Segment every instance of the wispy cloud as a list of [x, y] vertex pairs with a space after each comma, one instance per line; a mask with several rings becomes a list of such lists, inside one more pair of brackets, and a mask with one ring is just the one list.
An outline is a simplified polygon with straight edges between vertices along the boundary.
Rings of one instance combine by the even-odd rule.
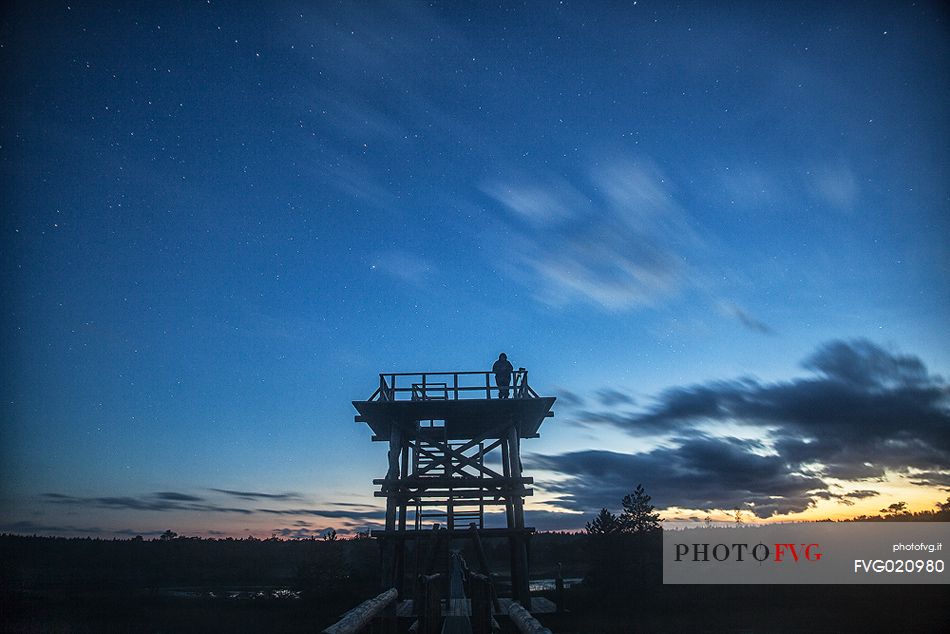
[[511, 231], [518, 237], [511, 246], [513, 256], [529, 270], [540, 300], [555, 305], [582, 302], [610, 311], [653, 305], [676, 294], [688, 282], [689, 268], [686, 263], [701, 243], [686, 213], [676, 200], [669, 179], [648, 159], [611, 161], [592, 170], [583, 182], [571, 183], [559, 177], [544, 175], [533, 178], [518, 177], [486, 184], [482, 190], [510, 213]]
[[852, 169], [848, 165], [840, 164], [813, 168], [807, 172], [807, 183], [813, 194], [820, 200], [833, 208], [843, 211], [851, 210], [857, 202], [859, 191], [857, 179]]
[[545, 182], [528, 182], [515, 186], [510, 184], [494, 183], [486, 185], [482, 188], [483, 192], [501, 203], [509, 210], [533, 227], [543, 227], [556, 223], [567, 221], [579, 213], [589, 211], [591, 204], [590, 200], [562, 178], [549, 177]]
[[372, 268], [404, 283], [417, 287], [423, 287], [433, 271], [433, 267], [424, 257], [406, 250], [391, 250], [378, 255], [373, 259]]
[[765, 170], [756, 166], [746, 165], [740, 167], [717, 170], [723, 193], [726, 197], [726, 202], [745, 208], [751, 208], [760, 209], [774, 204], [787, 194], [781, 181]]

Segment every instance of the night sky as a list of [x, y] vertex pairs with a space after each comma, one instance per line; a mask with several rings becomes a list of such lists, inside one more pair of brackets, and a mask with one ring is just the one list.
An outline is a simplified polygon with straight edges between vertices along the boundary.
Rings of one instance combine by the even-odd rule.
[[345, 533], [380, 522], [372, 480], [385, 474], [385, 447], [353, 420], [352, 400], [369, 398], [382, 371], [488, 370], [500, 351], [530, 371], [532, 387], [559, 400], [539, 439], [524, 442], [524, 465], [537, 482], [528, 521], [539, 529], [576, 528], [642, 482], [667, 519], [731, 517], [738, 507], [750, 521], [853, 516], [905, 501], [912, 510], [930, 508], [950, 491], [950, 254], [949, 15], [938, 3], [804, 3], [530, 2], [522, 4], [396, 3], [88, 2], [18, 2], [1, 10], [2, 126], [0, 133], [2, 376], [0, 415], [0, 531], [62, 535], [155, 535], [169, 528], [188, 535], [309, 536], [333, 526]]

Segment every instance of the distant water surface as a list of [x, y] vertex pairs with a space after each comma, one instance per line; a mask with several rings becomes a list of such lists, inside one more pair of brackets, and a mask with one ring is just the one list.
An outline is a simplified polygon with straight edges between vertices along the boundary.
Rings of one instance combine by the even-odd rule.
[[263, 587], [232, 587], [227, 588], [197, 587], [160, 588], [157, 593], [161, 596], [177, 598], [246, 600], [289, 600], [300, 599], [301, 595], [300, 591], [287, 588]]

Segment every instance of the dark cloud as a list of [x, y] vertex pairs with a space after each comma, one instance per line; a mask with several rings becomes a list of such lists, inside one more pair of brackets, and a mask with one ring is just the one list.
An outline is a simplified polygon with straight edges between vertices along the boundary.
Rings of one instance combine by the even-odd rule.
[[720, 309], [725, 315], [736, 320], [749, 330], [760, 334], [771, 335], [775, 334], [773, 329], [763, 322], [749, 314], [746, 310], [730, 302], [720, 302]]
[[881, 478], [886, 470], [918, 469], [944, 471], [950, 463], [950, 413], [948, 409], [948, 388], [939, 377], [930, 377], [919, 358], [892, 355], [866, 341], [828, 343], [806, 361], [806, 367], [820, 373], [819, 377], [767, 384], [750, 379], [714, 382], [702, 385], [670, 389], [661, 394], [655, 406], [644, 412], [626, 416], [612, 414], [588, 415], [584, 421], [609, 422], [635, 435], [651, 432], [680, 433], [701, 424], [738, 422], [769, 429], [777, 453], [794, 463], [821, 462], [826, 476], [852, 480]]
[[863, 499], [880, 495], [879, 491], [871, 490], [857, 490], [844, 494], [845, 497], [856, 499]]
[[109, 531], [106, 531], [100, 527], [79, 527], [71, 525], [52, 525], [40, 524], [29, 521], [20, 521], [12, 523], [0, 525], [0, 531], [18, 534], [51, 533], [84, 534], [100, 534]]
[[855, 504], [854, 500], [859, 499], [863, 499], [879, 495], [879, 492], [872, 490], [861, 490], [844, 493], [835, 493], [828, 490], [812, 491], [811, 496], [818, 499], [831, 500], [835, 500], [840, 504], [851, 506]]
[[950, 472], [946, 471], [941, 472], [937, 471], [930, 471], [913, 474], [911, 482], [916, 485], [934, 487], [940, 488], [946, 491], [950, 491]]
[[348, 510], [334, 510], [315, 508], [275, 509], [258, 508], [255, 512], [277, 515], [306, 515], [317, 516], [325, 518], [339, 518], [380, 520], [385, 518], [385, 510], [360, 511]]
[[931, 377], [922, 361], [916, 357], [892, 353], [867, 340], [835, 341], [824, 344], [803, 363], [803, 367], [840, 381], [864, 388], [879, 388], [899, 386], [921, 386], [940, 382], [939, 377]]
[[165, 500], [180, 501], [187, 501], [200, 502], [205, 500], [203, 498], [191, 495], [175, 492], [156, 492], [153, 497]]
[[348, 508], [370, 510], [378, 510], [378, 507], [362, 503], [333, 502], [327, 504], [328, 506], [344, 508]]
[[[373, 521], [369, 520], [359, 521], [344, 520], [339, 524], [354, 532], [363, 532], [378, 529], [383, 529], [385, 524], [380, 521]], [[338, 529], [338, 532], [344, 533], [343, 529]]]
[[580, 396], [573, 392], [564, 388], [557, 388], [556, 391], [557, 401], [560, 406], [571, 408], [580, 407], [584, 405], [584, 399]]
[[269, 500], [299, 500], [304, 499], [302, 495], [294, 492], [276, 493], [269, 493], [229, 490], [224, 489], [213, 488], [209, 490], [246, 500], [252, 501], [264, 499]]
[[163, 492], [139, 497], [126, 496], [92, 497], [79, 497], [56, 493], [48, 493], [41, 495], [46, 501], [57, 504], [99, 508], [165, 512], [170, 511], [196, 511], [201, 512], [251, 514], [252, 510], [241, 508], [227, 507], [190, 501], [202, 499], [196, 497], [178, 493]]
[[[832, 478], [854, 482], [883, 480], [888, 472], [911, 474], [913, 484], [950, 487], [950, 390], [941, 377], [930, 375], [920, 359], [887, 351], [867, 340], [831, 342], [822, 346], [802, 364], [814, 376], [770, 384], [747, 378], [668, 389], [659, 395], [652, 406], [627, 414], [605, 411], [578, 412], [576, 418], [586, 424], [611, 424], [635, 436], [661, 435], [667, 438], [664, 448], [632, 456], [597, 450], [529, 458], [531, 465], [567, 475], [568, 479], [547, 487], [563, 495], [568, 508], [589, 512], [617, 506], [620, 497], [639, 482], [653, 482], [648, 490], [659, 505], [709, 509], [749, 507], [758, 517], [803, 510], [819, 499], [836, 499], [843, 503], [877, 494], [869, 489], [833, 495], [824, 479]], [[702, 433], [719, 423], [760, 428], [763, 442], [713, 437]]]
[[[229, 513], [248, 515], [259, 513], [271, 515], [297, 515], [314, 516], [331, 519], [342, 519], [362, 522], [385, 519], [385, 511], [365, 504], [349, 503], [335, 503], [328, 506], [337, 508], [297, 508], [287, 509], [231, 507], [205, 503], [198, 497], [176, 492], [159, 492], [138, 497], [130, 496], [108, 497], [80, 497], [57, 493], [45, 493], [42, 497], [48, 502], [60, 505], [70, 505], [84, 507], [141, 511], [176, 512]], [[243, 499], [293, 500], [302, 497], [296, 493], [273, 494], [211, 489]], [[309, 525], [305, 522], [297, 522], [294, 527], [301, 528]]]
[[592, 514], [603, 508], [617, 509], [622, 498], [641, 482], [660, 508], [675, 506], [707, 510], [739, 507], [750, 510], [760, 517], [805, 510], [814, 503], [809, 492], [827, 488], [819, 478], [795, 471], [779, 456], [760, 455], [751, 451], [761, 449], [758, 442], [733, 438], [718, 438], [699, 435], [691, 438], [676, 438], [674, 447], [658, 448], [646, 453], [627, 454], [598, 450], [591, 450], [552, 456], [537, 455], [525, 457], [526, 468], [548, 470], [569, 476], [566, 480], [545, 484], [544, 489], [561, 496], [561, 505], [571, 510]]
[[600, 403], [605, 407], [609, 407], [619, 405], [631, 405], [635, 404], [634, 398], [630, 395], [615, 389], [607, 388], [596, 391], [596, 394]]

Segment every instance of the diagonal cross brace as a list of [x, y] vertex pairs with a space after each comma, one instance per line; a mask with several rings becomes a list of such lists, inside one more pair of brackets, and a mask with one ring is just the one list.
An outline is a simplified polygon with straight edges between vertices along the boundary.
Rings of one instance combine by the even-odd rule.
[[[463, 452], [482, 442], [488, 438], [502, 435], [511, 425], [507, 423], [503, 423], [487, 430], [460, 446], [454, 449], [438, 441], [427, 441], [446, 452], [446, 458], [453, 456], [459, 458], [461, 462], [468, 463], [478, 459], [500, 445], [504, 441], [500, 438], [487, 447], [481, 450], [472, 457], [464, 456]], [[418, 439], [414, 447], [436, 461], [419, 471], [415, 475], [423, 475], [437, 465], [440, 461], [440, 457], [422, 448]], [[472, 464], [473, 467], [482, 472], [497, 477], [503, 477], [497, 472], [477, 464]], [[452, 470], [462, 473], [457, 467]]]
[[[450, 467], [452, 471], [464, 476], [471, 476], [461, 469], [468, 466], [489, 477], [502, 478], [502, 475], [478, 462], [482, 456], [502, 443], [500, 439], [487, 447], [479, 450], [474, 456], [467, 456], [462, 453], [463, 448], [453, 448], [447, 443], [436, 441], [426, 441], [444, 452], [444, 457], [437, 455], [421, 446], [421, 441], [416, 441], [413, 445], [417, 451], [431, 458], [433, 462], [415, 473], [417, 477], [425, 474], [440, 464]], [[452, 464], [452, 457], [456, 460], [457, 464]]]

